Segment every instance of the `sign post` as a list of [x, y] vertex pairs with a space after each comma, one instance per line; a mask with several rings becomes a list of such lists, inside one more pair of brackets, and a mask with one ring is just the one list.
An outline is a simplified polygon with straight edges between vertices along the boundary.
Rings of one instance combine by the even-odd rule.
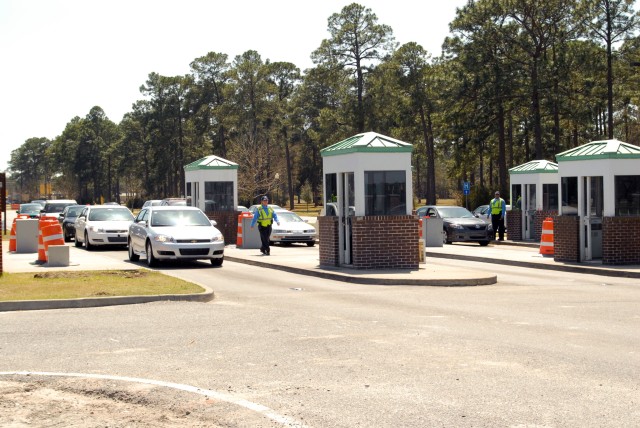
[[468, 210], [468, 196], [470, 192], [470, 182], [466, 181], [464, 181], [463, 184], [463, 192], [465, 196], [465, 206]]

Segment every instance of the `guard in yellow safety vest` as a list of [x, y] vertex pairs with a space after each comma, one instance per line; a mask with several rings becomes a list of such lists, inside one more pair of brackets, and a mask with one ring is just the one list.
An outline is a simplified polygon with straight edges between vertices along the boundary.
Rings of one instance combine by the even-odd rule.
[[496, 190], [495, 194], [495, 198], [490, 201], [490, 208], [488, 217], [490, 216], [493, 229], [493, 238], [495, 241], [495, 234], [497, 230], [499, 237], [499, 241], [504, 241], [504, 235], [505, 229], [504, 222], [504, 218], [506, 211], [506, 204], [504, 200], [500, 197], [500, 192]]
[[273, 209], [273, 208], [268, 205], [269, 200], [267, 196], [263, 196], [261, 199], [261, 204], [255, 212], [251, 225], [252, 230], [257, 222], [261, 240], [261, 246], [260, 250], [263, 255], [270, 255], [270, 237], [272, 229], [272, 224], [274, 220], [279, 226], [280, 224], [277, 215]]

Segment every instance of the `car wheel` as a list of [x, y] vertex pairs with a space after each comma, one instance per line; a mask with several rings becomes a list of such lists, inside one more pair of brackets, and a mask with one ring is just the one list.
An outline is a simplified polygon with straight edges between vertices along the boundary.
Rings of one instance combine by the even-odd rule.
[[146, 258], [147, 264], [149, 267], [153, 267], [157, 266], [158, 263], [156, 258], [154, 257], [151, 244], [150, 242], [147, 242], [146, 247]]
[[223, 257], [212, 259], [211, 258], [211, 263], [212, 265], [217, 267], [222, 266], [224, 259], [224, 255]]
[[446, 231], [443, 231], [443, 244], [451, 244], [452, 242], [452, 241], [448, 239], [448, 235]]
[[133, 262], [134, 262], [138, 261], [140, 256], [134, 252], [131, 241], [130, 239], [128, 242], [128, 252], [129, 260]]
[[84, 242], [86, 250], [90, 251], [94, 249], [94, 246], [90, 244], [88, 234], [89, 233], [85, 232], [84, 237]]
[[64, 242], [70, 242], [71, 240], [71, 239], [67, 232], [65, 230], [64, 235]]
[[75, 247], [82, 247], [82, 242], [79, 241], [77, 237], [77, 235], [74, 239], [75, 243], [74, 241]]
[[489, 243], [490, 242], [486, 240], [484, 241], [478, 241], [478, 243], [482, 246], [487, 246]]
[[309, 247], [313, 247], [315, 245], [315, 241], [311, 241], [309, 242], [308, 242], [305, 244]]

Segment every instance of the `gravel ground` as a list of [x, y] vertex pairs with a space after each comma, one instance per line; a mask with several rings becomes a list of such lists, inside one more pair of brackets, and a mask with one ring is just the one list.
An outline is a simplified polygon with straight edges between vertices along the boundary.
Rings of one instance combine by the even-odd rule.
[[275, 427], [281, 425], [261, 415], [228, 403], [201, 395], [166, 387], [129, 382], [95, 379], [39, 377], [17, 375], [0, 378], [0, 426], [13, 428], [22, 427], [184, 427]]

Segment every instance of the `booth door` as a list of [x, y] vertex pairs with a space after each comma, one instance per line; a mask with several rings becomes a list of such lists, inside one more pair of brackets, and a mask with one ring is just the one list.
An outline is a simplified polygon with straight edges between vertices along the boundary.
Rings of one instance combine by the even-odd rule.
[[340, 206], [339, 220], [340, 222], [340, 239], [341, 243], [340, 252], [340, 260], [341, 264], [348, 265], [352, 265], [352, 219], [355, 214], [354, 206], [355, 202], [354, 172], [341, 173], [341, 183], [337, 184], [342, 187], [339, 192], [338, 202]]
[[603, 185], [603, 176], [596, 177], [583, 177], [583, 187], [582, 191], [583, 195], [582, 202], [583, 212], [581, 232], [581, 241], [583, 245], [581, 253], [583, 260], [588, 261], [594, 259], [602, 258], [602, 222], [604, 202]]
[[534, 226], [535, 222], [536, 206], [536, 184], [526, 184], [524, 187], [525, 192], [524, 197], [524, 240], [531, 240], [536, 238]]

